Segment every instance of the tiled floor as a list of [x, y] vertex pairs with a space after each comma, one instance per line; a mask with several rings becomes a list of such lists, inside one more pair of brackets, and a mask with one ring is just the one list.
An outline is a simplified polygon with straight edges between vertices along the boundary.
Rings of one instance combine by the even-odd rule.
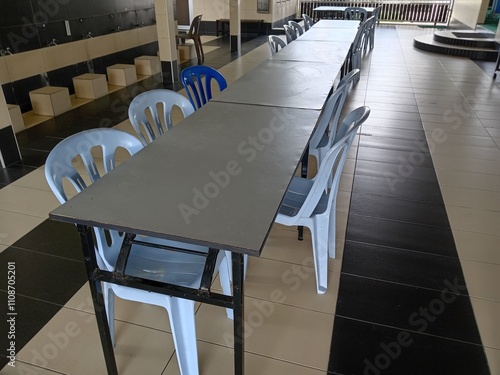
[[[500, 167], [499, 84], [470, 60], [414, 51], [411, 39], [429, 29], [380, 26], [377, 31], [375, 49], [364, 58], [361, 83], [350, 93], [347, 110], [365, 104], [373, 110], [352, 150], [343, 175], [337, 207], [337, 259], [330, 260], [328, 292], [324, 295], [315, 294], [310, 237], [307, 231], [303, 242], [296, 241], [296, 229], [276, 225], [260, 258], [250, 258], [246, 287], [247, 347], [246, 357], [247, 374], [474, 374], [500, 374], [500, 277]], [[45, 182], [42, 165], [49, 150], [63, 137], [88, 127], [111, 126], [132, 131], [125, 115], [130, 98], [145, 88], [154, 88], [159, 83], [149, 80], [107, 96], [18, 135], [25, 160], [0, 174], [0, 279], [6, 280], [6, 262], [16, 262], [18, 316], [16, 325], [17, 367], [4, 366], [0, 374], [105, 374], [105, 369], [76, 230], [72, 226], [45, 220], [49, 211], [58, 205]], [[166, 313], [158, 308], [119, 301], [116, 308], [117, 332], [115, 352], [121, 374], [179, 374]], [[232, 370], [232, 325], [221, 308], [197, 304], [197, 334], [201, 374], [229, 374]], [[207, 54], [207, 64], [219, 69], [230, 83], [270, 55], [264, 37], [243, 44], [244, 55], [231, 54], [219, 40], [205, 40], [212, 48]], [[1, 314], [6, 317], [5, 280], [0, 286]], [[2, 349], [0, 367], [8, 362]], [[3, 349], [7, 345], [5, 334], [0, 340]]]

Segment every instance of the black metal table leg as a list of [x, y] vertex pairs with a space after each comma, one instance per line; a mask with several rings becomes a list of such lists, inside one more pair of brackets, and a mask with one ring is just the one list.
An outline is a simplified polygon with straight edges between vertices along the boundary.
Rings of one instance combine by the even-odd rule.
[[112, 341], [111, 337], [105, 309], [103, 293], [101, 282], [98, 280], [94, 271], [98, 268], [96, 256], [94, 248], [94, 242], [92, 232], [92, 228], [82, 225], [78, 225], [81, 240], [83, 249], [85, 263], [93, 302], [102, 346], [108, 375], [118, 375], [118, 371], [114, 354]]
[[244, 375], [244, 327], [244, 287], [243, 289], [244, 281], [244, 258], [243, 254], [236, 253], [232, 253], [233, 292], [234, 314], [234, 363], [235, 375]]

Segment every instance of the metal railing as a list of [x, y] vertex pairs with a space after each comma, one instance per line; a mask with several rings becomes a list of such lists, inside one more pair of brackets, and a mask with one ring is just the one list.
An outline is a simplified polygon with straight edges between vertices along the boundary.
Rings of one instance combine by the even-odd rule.
[[381, 12], [378, 21], [390, 23], [411, 23], [441, 25], [448, 25], [449, 23], [454, 0], [436, 0], [396, 1], [392, 0], [370, 1], [329, 1], [307, 0], [299, 0], [300, 14], [307, 14], [312, 17], [318, 16], [314, 14], [313, 9], [320, 6], [341, 6], [364, 7], [373, 7], [382, 6]]

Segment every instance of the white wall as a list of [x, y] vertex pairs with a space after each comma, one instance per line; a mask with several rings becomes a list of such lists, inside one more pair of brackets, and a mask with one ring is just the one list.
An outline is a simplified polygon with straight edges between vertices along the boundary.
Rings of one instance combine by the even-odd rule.
[[475, 29], [480, 11], [481, 10], [482, 0], [455, 0], [454, 9], [453, 8], [452, 18], [462, 23], [471, 29]]
[[[271, 0], [270, 13], [266, 14], [257, 12], [257, 0], [241, 0], [241, 19], [263, 19], [265, 22], [270, 23], [296, 14], [298, 0]], [[194, 15], [203, 14], [202, 21], [214, 21], [223, 18], [229, 18], [229, 0], [193, 0]]]

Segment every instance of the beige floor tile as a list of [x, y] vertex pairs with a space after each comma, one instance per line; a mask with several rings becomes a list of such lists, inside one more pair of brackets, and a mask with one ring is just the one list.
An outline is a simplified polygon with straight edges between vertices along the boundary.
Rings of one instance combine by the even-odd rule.
[[433, 163], [435, 168], [440, 169], [445, 169], [476, 173], [482, 173], [496, 175], [500, 175], [500, 168], [498, 168], [498, 161], [488, 160], [475, 159], [435, 153], [432, 156]]
[[[50, 370], [73, 375], [106, 374], [104, 358], [102, 352], [97, 326], [94, 315], [63, 308], [56, 315], [18, 354], [19, 360], [44, 367]], [[116, 322], [116, 339], [115, 352], [119, 374], [161, 374], [174, 352], [172, 339], [170, 334], [126, 323]]]
[[0, 245], [0, 253], [7, 249], [9, 247], [5, 245]]
[[60, 205], [52, 192], [27, 188], [11, 185], [9, 185], [0, 190], [0, 209], [17, 213], [40, 217], [41, 218], [48, 218], [49, 213]]
[[479, 233], [462, 231], [458, 230], [453, 230], [453, 234], [459, 255], [460, 259], [469, 260], [500, 265], [500, 235], [490, 235]]
[[[485, 148], [496, 148], [496, 146], [489, 135], [479, 136], [467, 134], [460, 134], [448, 133], [441, 138], [445, 138], [445, 143], [456, 146], [465, 146]], [[470, 127], [462, 126], [461, 129], [467, 128], [470, 129], [481, 129], [478, 127]], [[428, 138], [430, 134], [431, 135], [436, 134], [436, 130], [426, 133]]]
[[437, 169], [436, 171], [440, 186], [454, 186], [463, 188], [476, 189], [500, 192], [500, 175], [496, 175], [483, 173], [477, 173], [446, 169]]
[[496, 349], [488, 348], [486, 346], [485, 351], [486, 355], [489, 365], [491, 374], [494, 375], [500, 374], [500, 349]]
[[339, 191], [351, 192], [353, 183], [354, 175], [350, 173], [347, 173], [343, 172], [341, 176], [340, 182], [339, 185]]
[[351, 194], [350, 192], [343, 191], [339, 191], [337, 195], [336, 210], [339, 212], [349, 213], [349, 209]]
[[58, 373], [48, 370], [41, 367], [32, 365], [24, 362], [16, 361], [16, 366], [14, 367], [6, 366], [0, 370], [0, 375], [19, 375], [23, 374], [30, 375], [59, 375], [62, 373], [56, 372]]
[[10, 246], [26, 234], [44, 221], [44, 219], [40, 217], [21, 214], [13, 212], [0, 210], [0, 244], [7, 246]]
[[[271, 233], [261, 254], [262, 258], [270, 259], [299, 265], [310, 264], [312, 257], [312, 244], [310, 232], [307, 228], [304, 228], [304, 238], [301, 242], [297, 240], [297, 232], [296, 227], [285, 227], [275, 224]], [[340, 270], [341, 262], [341, 257], [343, 250], [345, 236], [337, 236], [336, 245], [336, 259], [329, 259], [329, 263], [328, 270], [335, 271]]]
[[500, 326], [498, 323], [498, 318], [500, 315], [500, 303], [498, 302], [475, 298], [471, 298], [471, 301], [478, 326], [482, 341], [484, 346], [496, 349], [500, 349]]
[[40, 190], [48, 191], [52, 191], [46, 181], [45, 174], [44, 166], [43, 166], [36, 169], [32, 172], [13, 182], [11, 185]]
[[452, 134], [469, 135], [481, 137], [488, 137], [489, 135], [485, 128], [481, 126], [464, 126], [458, 125], [454, 123], [444, 123], [424, 122], [423, 125], [426, 132], [437, 134], [436, 132], [444, 132], [448, 134]]
[[494, 235], [498, 235], [500, 232], [500, 212], [481, 210], [452, 206], [447, 206], [446, 208], [452, 229], [456, 229]]
[[[486, 130], [491, 137], [495, 138], [499, 138], [500, 136], [500, 129], [492, 128], [486, 128]], [[500, 118], [500, 113], [499, 116]]]
[[312, 253], [311, 256], [304, 265], [299, 265], [293, 264], [261, 258], [250, 257], [248, 266], [247, 277], [245, 283], [245, 296], [256, 298], [269, 301], [273, 301], [273, 295], [278, 294], [283, 297], [280, 303], [311, 310], [330, 314], [334, 314], [338, 288], [339, 271], [335, 274], [331, 270], [328, 274], [328, 288], [326, 293], [322, 295], [316, 294], [316, 284], [313, 264]]
[[492, 300], [500, 303], [500, 265], [466, 260], [461, 260], [462, 267], [467, 284], [469, 295], [480, 298]]
[[449, 117], [446, 118], [442, 115], [428, 114], [421, 114], [422, 122], [441, 123], [447, 123], [447, 118], [448, 121], [456, 126], [483, 126], [480, 120], [474, 117], [465, 117], [454, 114], [449, 114]]
[[453, 206], [466, 207], [477, 209], [495, 211], [500, 211], [500, 191], [491, 191], [476, 189], [463, 188], [443, 185], [441, 188], [445, 204]]
[[[200, 374], [207, 375], [211, 375], [234, 374], [234, 368], [233, 349], [200, 341], [198, 343], [198, 351]], [[319, 375], [324, 373], [324, 372], [293, 364], [246, 352], [245, 355], [245, 370], [247, 374], [260, 374], [265, 375], [269, 374], [276, 375]], [[165, 371], [162, 375], [179, 375], [179, 370], [177, 361], [170, 361]]]
[[[333, 316], [331, 315], [251, 298], [245, 298], [245, 341], [246, 351], [272, 358], [321, 370], [326, 370], [327, 366], [333, 323]], [[200, 340], [231, 347], [233, 346], [233, 326], [232, 321], [219, 319], [220, 313], [220, 308], [204, 304], [200, 309], [197, 315], [197, 335]], [[279, 295], [276, 300], [280, 300]]]
[[444, 138], [439, 137], [432, 143], [431, 147], [431, 151], [432, 155], [445, 155], [460, 158], [474, 159], [491, 161], [500, 162], [500, 150], [496, 147], [478, 147], [463, 145], [454, 144], [445, 139], [441, 144], [439, 140]]

